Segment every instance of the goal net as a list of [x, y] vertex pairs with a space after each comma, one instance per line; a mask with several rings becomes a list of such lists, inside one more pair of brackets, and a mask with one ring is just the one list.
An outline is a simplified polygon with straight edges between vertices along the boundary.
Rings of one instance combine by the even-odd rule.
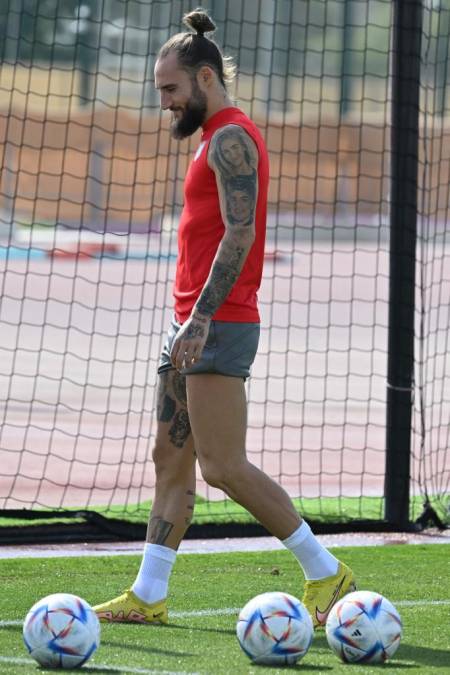
[[[107, 516], [146, 519], [156, 480], [150, 454], [156, 430], [155, 391], [159, 356], [171, 316], [177, 225], [183, 201], [183, 180], [199, 136], [180, 142], [173, 140], [153, 85], [153, 68], [158, 47], [182, 28], [182, 17], [192, 4], [181, 0], [62, 0], [57, 3], [16, 0], [0, 7], [0, 150], [3, 161], [0, 188], [0, 389], [2, 400], [0, 439], [0, 507], [5, 515], [16, 510], [97, 510]], [[248, 458], [285, 487], [305, 516], [319, 521], [383, 520], [389, 267], [390, 58], [392, 47], [392, 3], [386, 0], [260, 1], [227, 0], [207, 3], [218, 29], [214, 39], [239, 67], [232, 95], [258, 125], [267, 141], [271, 169], [266, 263], [260, 297], [262, 328], [260, 347], [248, 385], [249, 419], [247, 442]], [[447, 235], [449, 164], [447, 74], [450, 11], [445, 3], [424, 3], [420, 131], [420, 233], [418, 245], [416, 369], [411, 486], [411, 518], [418, 517], [425, 497], [445, 511], [449, 479], [448, 439], [449, 391], [448, 331], [449, 267]], [[245, 519], [244, 511], [198, 476], [196, 522]]]

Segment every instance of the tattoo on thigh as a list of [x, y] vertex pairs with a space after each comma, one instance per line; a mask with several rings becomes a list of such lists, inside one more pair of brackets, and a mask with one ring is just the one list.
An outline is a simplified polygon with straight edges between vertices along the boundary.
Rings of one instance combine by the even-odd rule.
[[169, 431], [169, 434], [172, 444], [180, 448], [183, 446], [191, 431], [188, 412], [183, 409], [177, 412], [173, 420], [173, 423]]
[[157, 417], [158, 421], [165, 422], [170, 422], [173, 417], [175, 413], [176, 407], [176, 403], [169, 395], [165, 394], [163, 399], [160, 398], [158, 401], [157, 412]]
[[150, 521], [148, 529], [148, 538], [150, 542], [156, 544], [160, 545], [164, 545], [170, 533], [173, 528], [173, 524], [158, 517], [153, 517]]
[[173, 378], [173, 388], [175, 395], [177, 399], [183, 406], [187, 406], [186, 381], [186, 377], [175, 371]]

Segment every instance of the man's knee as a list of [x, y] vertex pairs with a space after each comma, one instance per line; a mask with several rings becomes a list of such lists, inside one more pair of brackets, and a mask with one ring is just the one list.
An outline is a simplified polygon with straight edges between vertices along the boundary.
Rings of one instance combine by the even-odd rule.
[[221, 468], [214, 465], [214, 463], [204, 462], [200, 464], [200, 468], [202, 476], [204, 480], [209, 486], [217, 488], [224, 489], [224, 485], [223, 483], [224, 477], [224, 473]]
[[168, 442], [162, 442], [157, 440], [152, 451], [152, 457], [157, 478], [163, 478], [167, 480], [175, 479], [186, 472], [191, 470], [195, 461], [195, 457], [194, 453], [185, 449], [184, 451], [174, 447]]
[[229, 463], [208, 459], [199, 462], [202, 476], [206, 483], [212, 487], [218, 488], [223, 490], [226, 492], [234, 487], [236, 483], [243, 477], [243, 467], [239, 466], [230, 466]]

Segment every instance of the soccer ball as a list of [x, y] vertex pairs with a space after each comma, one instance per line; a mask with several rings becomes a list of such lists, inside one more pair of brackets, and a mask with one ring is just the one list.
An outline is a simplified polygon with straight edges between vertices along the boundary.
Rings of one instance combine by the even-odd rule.
[[100, 624], [95, 613], [86, 601], [77, 596], [63, 593], [57, 593], [44, 597], [31, 607], [25, 619], [23, 627], [23, 639], [29, 653], [41, 666], [68, 669], [79, 667], [89, 659], [98, 647], [100, 639]]
[[293, 596], [282, 592], [267, 592], [254, 597], [244, 606], [239, 615], [236, 628], [237, 636], [240, 646], [249, 658], [256, 664], [282, 665], [293, 664], [304, 656], [310, 647], [313, 637], [313, 626], [311, 618], [303, 604]]
[[400, 643], [402, 632], [402, 622], [399, 614], [391, 602], [381, 595], [370, 591], [355, 591], [343, 597], [331, 610], [326, 623], [326, 634], [328, 643], [333, 652], [345, 662], [352, 663], [383, 663], [395, 653]]

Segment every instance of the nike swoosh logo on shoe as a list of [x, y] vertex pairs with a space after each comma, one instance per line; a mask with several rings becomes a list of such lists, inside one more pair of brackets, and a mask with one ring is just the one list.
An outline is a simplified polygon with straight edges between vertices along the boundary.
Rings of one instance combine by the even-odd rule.
[[152, 618], [155, 619], [160, 619], [164, 614], [164, 613], [162, 610], [161, 612], [155, 613], [152, 614]]
[[322, 612], [316, 605], [316, 618], [319, 624], [320, 625], [324, 625], [331, 609], [335, 603], [337, 598], [346, 578], [345, 576], [344, 576], [335, 590], [328, 606]]

